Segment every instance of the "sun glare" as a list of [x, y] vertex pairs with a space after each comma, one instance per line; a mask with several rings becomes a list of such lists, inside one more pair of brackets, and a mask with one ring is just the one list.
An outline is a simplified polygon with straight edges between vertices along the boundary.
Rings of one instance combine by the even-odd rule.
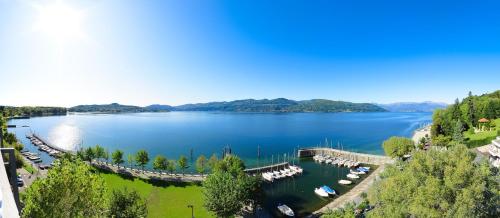
[[84, 38], [84, 34], [82, 28], [82, 26], [84, 15], [83, 11], [77, 10], [61, 2], [50, 5], [40, 6], [35, 7], [39, 13], [36, 22], [35, 20], [34, 30], [38, 32], [42, 32], [52, 39], [56, 40], [58, 42], [62, 42], [66, 41], [70, 39], [80, 39]]

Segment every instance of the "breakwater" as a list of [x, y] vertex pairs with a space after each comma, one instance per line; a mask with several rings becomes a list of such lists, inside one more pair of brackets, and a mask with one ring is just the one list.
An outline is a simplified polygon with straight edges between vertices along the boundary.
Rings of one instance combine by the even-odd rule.
[[316, 147], [307, 148], [299, 149], [297, 155], [299, 157], [311, 157], [318, 154], [329, 155], [335, 157], [339, 157], [367, 164], [380, 165], [388, 163], [392, 163], [394, 161], [389, 157], [380, 155], [366, 154], [347, 151], [330, 148]]

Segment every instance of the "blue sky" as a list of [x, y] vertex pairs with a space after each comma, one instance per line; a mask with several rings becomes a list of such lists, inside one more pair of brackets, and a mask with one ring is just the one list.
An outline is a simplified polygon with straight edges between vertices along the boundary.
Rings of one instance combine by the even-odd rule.
[[[0, 75], [2, 79], [0, 97], [0, 105], [49, 105], [70, 106], [80, 104], [120, 102], [125, 104], [146, 105], [156, 103], [176, 105], [186, 103], [255, 98], [271, 98], [284, 97], [298, 100], [316, 98], [362, 102], [434, 101], [451, 102], [458, 97], [464, 97], [468, 91], [478, 94], [500, 89], [500, 3], [496, 1], [254, 1], [134, 1], [130, 0], [56, 1], [20, 1], [0, 0]], [[60, 14], [48, 9], [54, 5], [63, 5]]]

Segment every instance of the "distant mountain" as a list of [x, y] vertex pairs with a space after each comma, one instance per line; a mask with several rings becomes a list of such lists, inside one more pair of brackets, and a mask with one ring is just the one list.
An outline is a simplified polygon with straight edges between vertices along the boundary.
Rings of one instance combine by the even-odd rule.
[[220, 111], [243, 112], [382, 112], [386, 110], [376, 105], [367, 103], [355, 103], [340, 101], [334, 101], [322, 99], [317, 99], [301, 101], [296, 101], [283, 98], [278, 98], [276, 99], [266, 99], [258, 100], [252, 99], [238, 100], [226, 102], [214, 102], [182, 105], [174, 107], [173, 110], [180, 111]]
[[152, 109], [147, 108], [149, 107], [141, 107], [137, 106], [123, 105], [116, 103], [111, 103], [113, 104], [91, 105], [80, 105], [72, 107], [67, 110], [70, 112], [88, 112], [109, 113], [125, 113], [146, 112], [157, 112], [164, 111], [162, 112], [169, 111], [170, 110], [163, 110], [158, 108]]
[[179, 111], [217, 111], [240, 112], [385, 112], [386, 110], [374, 104], [366, 103], [356, 103], [341, 101], [334, 101], [322, 99], [316, 99], [300, 101], [296, 101], [283, 98], [279, 98], [275, 99], [263, 99], [259, 100], [251, 99], [238, 100], [226, 102], [215, 102], [191, 104], [187, 104], [178, 106], [174, 106], [154, 104], [145, 107], [122, 105], [116, 103], [99, 105], [81, 105], [69, 108], [68, 112], [88, 112], [111, 113], [138, 112], [156, 112]]
[[445, 103], [426, 101], [424, 102], [402, 102], [387, 104], [376, 104], [379, 106], [389, 111], [394, 112], [432, 112], [436, 109], [440, 109], [445, 108], [449, 105]]
[[169, 105], [162, 105], [158, 104], [154, 104], [152, 105], [151, 105], [144, 107], [147, 111], [156, 112], [162, 112], [175, 110], [173, 109], [175, 108]]

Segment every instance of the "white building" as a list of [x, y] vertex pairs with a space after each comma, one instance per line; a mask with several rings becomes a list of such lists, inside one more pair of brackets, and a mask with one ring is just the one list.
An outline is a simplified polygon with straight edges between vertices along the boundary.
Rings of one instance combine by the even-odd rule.
[[493, 140], [492, 141], [489, 148], [490, 158], [490, 162], [491, 162], [493, 166], [498, 167], [496, 168], [500, 167], [500, 136], [497, 136], [497, 138]]

